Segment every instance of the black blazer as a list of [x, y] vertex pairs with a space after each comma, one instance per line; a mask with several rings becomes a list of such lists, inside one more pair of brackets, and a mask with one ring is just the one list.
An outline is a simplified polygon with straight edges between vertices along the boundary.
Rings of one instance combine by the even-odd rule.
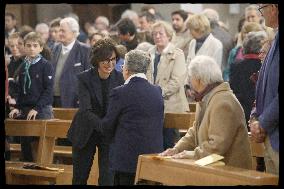
[[[95, 125], [99, 123], [100, 119], [104, 117], [106, 107], [103, 107], [103, 101], [101, 85], [100, 79], [98, 74], [97, 67], [94, 67], [78, 75], [78, 79], [79, 99], [80, 102], [79, 109], [74, 118], [67, 134], [67, 138], [71, 141], [73, 146], [81, 149], [86, 145], [89, 140], [91, 135], [93, 134]], [[124, 80], [121, 72], [113, 70], [110, 76], [109, 92], [114, 88], [123, 84]], [[107, 143], [107, 141], [102, 138], [101, 134], [97, 132], [95, 142], [100, 143], [102, 142]]]

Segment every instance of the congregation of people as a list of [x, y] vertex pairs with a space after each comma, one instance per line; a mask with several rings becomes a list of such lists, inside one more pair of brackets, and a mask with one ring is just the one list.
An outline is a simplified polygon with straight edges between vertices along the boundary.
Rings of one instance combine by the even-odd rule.
[[[80, 28], [78, 16], [73, 12], [54, 19], [47, 23], [38, 23], [34, 28], [27, 25], [18, 26], [16, 16], [10, 12], [5, 12], [5, 68], [6, 72], [5, 109], [6, 118], [31, 120], [38, 119], [54, 119], [52, 108], [78, 108], [67, 134], [67, 139], [57, 139], [57, 145], [72, 146], [73, 179], [72, 185], [86, 185], [89, 177], [95, 153], [98, 153], [99, 176], [98, 185], [134, 185], [138, 155], [156, 153], [162, 156], [170, 156], [177, 159], [200, 159], [214, 153], [224, 156], [224, 164], [247, 169], [252, 169], [251, 151], [249, 137], [249, 132], [253, 141], [265, 144], [265, 158], [257, 158], [257, 170], [278, 175], [279, 171], [279, 45], [278, 22], [278, 4], [252, 4], [245, 8], [245, 13], [238, 22], [238, 33], [231, 35], [226, 25], [222, 23], [216, 10], [208, 8], [197, 14], [180, 10], [170, 12], [171, 22], [167, 22], [153, 6], [144, 5], [139, 13], [129, 9], [123, 12], [118, 22], [110, 23], [109, 19], [102, 15], [89, 22], [84, 23], [84, 28]], [[165, 113], [183, 113], [190, 112], [189, 103], [196, 103], [195, 121], [183, 137], [176, 128], [164, 128]], [[36, 155], [36, 143], [39, 137], [5, 137], [5, 161], [10, 159], [9, 143], [21, 143], [21, 161], [34, 162]]]

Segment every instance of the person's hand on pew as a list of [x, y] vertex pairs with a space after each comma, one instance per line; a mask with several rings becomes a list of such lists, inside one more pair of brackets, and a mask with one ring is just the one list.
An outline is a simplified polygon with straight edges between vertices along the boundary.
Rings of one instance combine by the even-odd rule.
[[249, 124], [252, 140], [256, 142], [256, 143], [260, 143], [264, 142], [266, 134], [265, 130], [260, 126], [260, 122], [258, 121], [250, 121]]
[[172, 156], [173, 159], [192, 159], [194, 155], [194, 152], [193, 151], [189, 151], [185, 150]]
[[27, 116], [27, 120], [31, 120], [31, 119], [35, 120], [36, 116], [38, 113], [36, 110], [32, 109], [31, 109], [28, 114]]
[[17, 117], [20, 113], [18, 109], [16, 108], [12, 110], [9, 114], [9, 118], [13, 119], [13, 118]]
[[160, 156], [173, 156], [173, 155], [178, 153], [178, 150], [175, 148], [169, 148], [163, 152], [158, 154]]

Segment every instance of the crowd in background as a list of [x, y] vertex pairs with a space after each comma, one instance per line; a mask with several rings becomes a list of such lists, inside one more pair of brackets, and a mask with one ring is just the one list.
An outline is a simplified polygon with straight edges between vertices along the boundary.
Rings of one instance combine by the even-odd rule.
[[[110, 23], [108, 18], [102, 15], [95, 18], [93, 23], [88, 22], [84, 23], [84, 28], [79, 27], [80, 18], [74, 13], [70, 13], [59, 18], [54, 19], [48, 23], [38, 23], [34, 28], [27, 25], [17, 26], [17, 19], [13, 13], [5, 12], [5, 63], [9, 86], [7, 90], [6, 116], [12, 118], [24, 116], [28, 119], [40, 119], [53, 117], [50, 112], [52, 107], [75, 108], [81, 108], [82, 95], [78, 89], [78, 80], [77, 75], [94, 67], [97, 63], [93, 63], [95, 55], [101, 61], [108, 61], [101, 67], [95, 67], [101, 79], [107, 79], [109, 75], [105, 78], [102, 73], [107, 73], [113, 70], [123, 73], [123, 66], [125, 62], [125, 55], [133, 50], [140, 50], [146, 52], [151, 60], [145, 74], [149, 83], [160, 86], [164, 104], [164, 113], [173, 112], [180, 113], [189, 111], [188, 102], [199, 102], [205, 94], [193, 90], [194, 86], [188, 83], [192, 78], [187, 68], [191, 65], [193, 60], [197, 57], [207, 56], [217, 63], [222, 77], [218, 82], [223, 81], [228, 82], [228, 86], [232, 91], [243, 109], [246, 129], [250, 131], [252, 120], [251, 110], [257, 109], [256, 98], [256, 92], [258, 76], [264, 62], [268, 60], [267, 55], [271, 46], [275, 48], [275, 40], [278, 35], [278, 25], [273, 27], [266, 26], [265, 18], [261, 9], [269, 9], [277, 5], [268, 4], [261, 7], [252, 4], [246, 7], [244, 16], [239, 19], [238, 32], [233, 37], [228, 31], [228, 27], [221, 22], [217, 11], [208, 8], [197, 14], [190, 13], [183, 10], [178, 10], [171, 12], [171, 23], [164, 20], [162, 16], [157, 12], [153, 6], [144, 6], [138, 13], [132, 10], [127, 10], [122, 13], [120, 20], [116, 23]], [[181, 149], [185, 149], [180, 145], [184, 141], [177, 143], [180, 138], [178, 129], [163, 128], [163, 150], [172, 148], [176, 145]], [[34, 138], [15, 138], [8, 138], [6, 142], [20, 142], [23, 147], [23, 161], [33, 161], [34, 157], [32, 151]], [[102, 119], [107, 113], [109, 91], [102, 87], [102, 108], [98, 115]], [[110, 53], [115, 52], [115, 57], [105, 55], [98, 44], [105, 45], [101, 40], [112, 39], [109, 43], [114, 44], [116, 50], [110, 49]], [[104, 175], [107, 171], [100, 171], [100, 185], [111, 185], [110, 177]], [[99, 153], [104, 155], [104, 150], [109, 148], [100, 143]], [[258, 159], [259, 170], [264, 171], [264, 162]], [[72, 145], [69, 140], [61, 140], [57, 144]], [[272, 151], [278, 151], [275, 141], [270, 141], [272, 145]], [[274, 130], [269, 130], [268, 135], [279, 136]], [[265, 125], [278, 123], [277, 119], [272, 123], [263, 119]], [[78, 154], [82, 149], [72, 152], [78, 155], [77, 161], [82, 161]], [[43, 75], [48, 77], [40, 82], [38, 78]], [[111, 87], [120, 86], [125, 82], [121, 81]], [[115, 62], [113, 69], [108, 66], [111, 62]], [[80, 180], [76, 183], [85, 183], [86, 179]], [[101, 162], [100, 167], [109, 168]], [[27, 67], [27, 62], [31, 63], [31, 68]], [[44, 62], [40, 68], [38, 62]], [[111, 84], [102, 82], [102, 86]], [[107, 157], [99, 157], [103, 161]], [[39, 52], [34, 55], [34, 51]], [[122, 79], [121, 75], [117, 78]]]

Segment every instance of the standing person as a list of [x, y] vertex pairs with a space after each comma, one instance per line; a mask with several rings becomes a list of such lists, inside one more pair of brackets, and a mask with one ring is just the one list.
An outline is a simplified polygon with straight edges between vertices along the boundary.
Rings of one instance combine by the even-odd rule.
[[[208, 18], [210, 22], [211, 32], [213, 36], [220, 40], [223, 46], [222, 60], [221, 69], [222, 73], [228, 66], [227, 61], [231, 50], [234, 46], [233, 38], [230, 33], [222, 28], [219, 23], [220, 22], [218, 13], [216, 10], [207, 8], [201, 13], [203, 14]], [[224, 75], [223, 73], [223, 78], [225, 78]]]
[[257, 74], [261, 66], [261, 61], [258, 55], [265, 40], [267, 40], [267, 35], [265, 31], [260, 31], [258, 32], [251, 32], [247, 34], [244, 40], [243, 45], [243, 49], [244, 59], [235, 63], [231, 65], [230, 70], [230, 81], [229, 79], [230, 86], [236, 96], [241, 104], [244, 110], [245, 114], [246, 122], [248, 122], [250, 118], [250, 113], [252, 109], [254, 100], [255, 90], [255, 84], [250, 78], [253, 74]]
[[78, 93], [77, 86], [77, 81], [76, 74], [81, 72], [90, 68], [89, 58], [90, 48], [86, 45], [80, 42], [76, 39], [79, 34], [79, 24], [74, 18], [68, 17], [60, 20], [60, 41], [61, 43], [55, 46], [52, 53], [53, 55], [52, 62], [55, 69], [55, 73], [54, 96], [54, 101], [53, 106], [56, 107], [71, 108], [75, 108], [79, 107]]
[[192, 127], [189, 128], [185, 136], [181, 138], [173, 148], [168, 149], [159, 155], [166, 156], [171, 156], [178, 159], [182, 158], [198, 160], [214, 153], [224, 156], [224, 161], [226, 165], [248, 169], [251, 169], [251, 153], [250, 146], [244, 113], [242, 107], [230, 88], [229, 84], [223, 81], [221, 70], [215, 60], [207, 56], [200, 55], [193, 59], [188, 67], [188, 76], [187, 84], [190, 85], [197, 103], [195, 120]]
[[87, 184], [88, 177], [92, 166], [94, 154], [96, 153], [96, 146], [98, 147], [99, 155], [98, 153], [99, 171], [99, 185], [113, 185], [113, 174], [109, 168], [109, 141], [99, 133], [94, 130], [96, 122], [96, 118], [102, 118], [105, 116], [109, 102], [109, 91], [113, 88], [123, 84], [124, 81], [121, 73], [114, 69], [116, 61], [119, 56], [114, 42], [109, 38], [103, 39], [96, 42], [92, 49], [91, 56], [91, 60], [92, 68], [78, 75], [78, 88], [80, 104], [79, 105], [79, 109], [73, 120], [67, 135], [68, 138], [72, 143], [73, 175], [72, 184]]
[[279, 24], [278, 17], [278, 4], [260, 4], [258, 9], [262, 14], [265, 19], [267, 26], [274, 28], [276, 35], [274, 40], [272, 43], [269, 51], [260, 70], [259, 75], [257, 82], [256, 89], [256, 106], [253, 110], [251, 114], [251, 118], [249, 124], [251, 131], [252, 139], [258, 143], [264, 142], [265, 148], [265, 158], [266, 171], [270, 173], [279, 174], [279, 91], [279, 67], [280, 63], [279, 58], [279, 37], [278, 28]]
[[189, 65], [191, 60], [197, 55], [206, 55], [211, 57], [214, 58], [217, 63], [220, 67], [221, 69], [222, 62], [223, 50], [223, 46], [220, 40], [219, 40], [212, 35], [211, 30], [210, 23], [208, 19], [205, 15], [201, 14], [197, 14], [190, 17], [189, 18], [187, 22], [187, 27], [189, 28], [190, 32], [194, 39], [192, 39], [189, 45], [187, 60], [187, 65]]
[[[162, 88], [162, 94], [164, 101], [165, 110], [164, 113], [172, 112], [176, 113], [180, 113], [188, 111], [189, 109], [188, 103], [185, 94], [184, 88], [183, 86], [186, 74], [186, 68], [185, 59], [183, 51], [177, 48], [170, 42], [172, 38], [173, 34], [173, 30], [170, 24], [163, 21], [157, 21], [152, 27], [152, 33], [155, 45], [155, 46], [148, 51], [151, 58], [151, 62], [148, 68], [146, 76], [150, 83], [158, 85]], [[163, 128], [164, 140], [164, 147], [165, 149], [173, 146], [175, 142], [179, 137], [179, 133], [177, 129], [169, 128]]]
[[125, 82], [123, 86], [117, 87], [112, 90], [109, 97], [109, 105], [107, 113], [102, 121], [101, 128], [103, 134], [111, 139], [110, 152], [110, 166], [114, 173], [114, 185], [134, 185], [135, 174], [138, 161], [139, 154], [159, 153], [163, 151], [163, 121], [164, 107], [161, 87], [150, 84], [147, 80], [146, 75], [147, 68], [151, 60], [147, 53], [139, 50], [132, 50], [125, 55], [125, 63], [123, 67], [123, 75]]
[[[24, 41], [25, 52], [26, 56], [19, 71], [19, 77], [18, 81], [19, 89], [19, 94], [17, 102], [14, 109], [9, 113], [9, 118], [15, 118], [31, 120], [38, 119], [49, 119], [53, 117], [52, 111], [53, 91], [53, 74], [54, 76], [53, 68], [50, 62], [43, 58], [41, 54], [40, 54], [43, 49], [44, 43], [39, 33], [31, 32], [25, 36]], [[36, 155], [35, 153], [37, 142], [38, 137], [21, 137], [21, 150], [23, 157], [23, 161], [34, 161]]]
[[183, 50], [185, 57], [186, 58], [188, 54], [188, 50], [189, 44], [192, 39], [192, 38], [191, 34], [189, 30], [186, 26], [186, 21], [188, 17], [188, 13], [183, 10], [178, 10], [171, 13], [172, 22], [172, 26], [175, 32], [175, 35], [174, 35], [172, 40], [171, 41], [176, 47], [181, 49], [182, 50]]

